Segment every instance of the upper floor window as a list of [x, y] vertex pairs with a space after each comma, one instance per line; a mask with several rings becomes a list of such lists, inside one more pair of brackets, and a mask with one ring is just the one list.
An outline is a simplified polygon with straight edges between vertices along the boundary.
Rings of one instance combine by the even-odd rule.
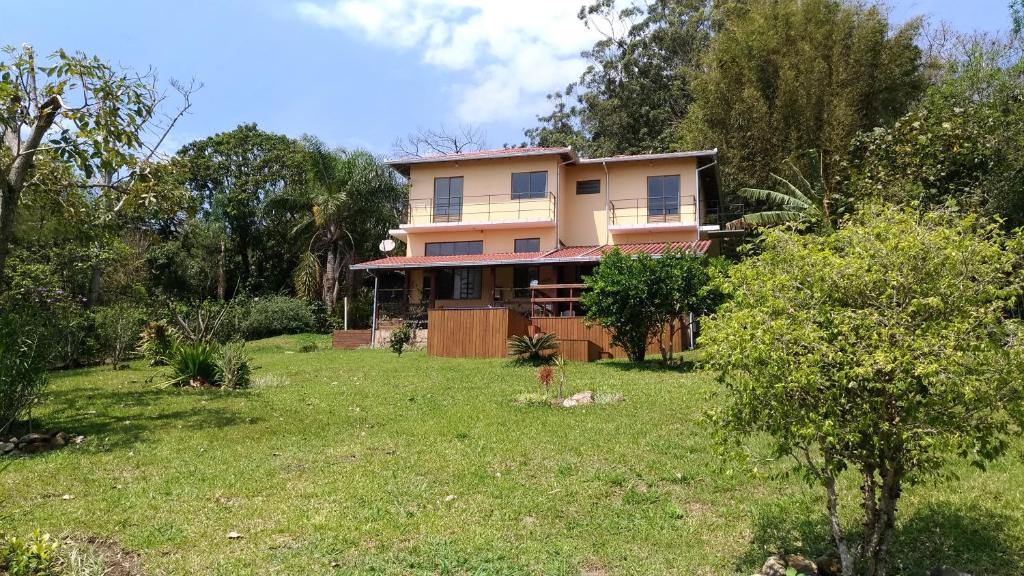
[[534, 172], [512, 173], [512, 200], [523, 199], [545, 198], [547, 195], [547, 171]]
[[440, 177], [434, 179], [434, 209], [433, 218], [434, 222], [461, 222], [463, 191], [463, 177]]
[[540, 252], [540, 238], [522, 238], [520, 239], [515, 239], [514, 244], [514, 252], [518, 253], [525, 252]]
[[582, 180], [576, 182], [576, 195], [595, 194], [600, 193], [600, 180], [596, 179], [592, 180]]
[[434, 242], [425, 244], [425, 256], [442, 256], [465, 255], [474, 255], [483, 254], [483, 241], [460, 241], [458, 242]]
[[665, 175], [663, 176], [649, 176], [647, 197], [648, 203], [648, 216], [657, 217], [679, 214], [680, 184], [680, 175]]

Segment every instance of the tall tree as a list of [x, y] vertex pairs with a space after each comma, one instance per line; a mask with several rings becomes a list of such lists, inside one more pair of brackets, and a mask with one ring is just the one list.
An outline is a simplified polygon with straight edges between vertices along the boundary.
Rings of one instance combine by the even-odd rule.
[[280, 289], [279, 281], [267, 279], [280, 265], [282, 254], [273, 250], [281, 250], [279, 230], [271, 228], [281, 220], [268, 221], [263, 206], [267, 200], [287, 187], [301, 185], [306, 173], [306, 155], [301, 143], [286, 136], [262, 131], [254, 124], [244, 124], [233, 130], [187, 144], [177, 153], [186, 166], [185, 186], [203, 200], [203, 216], [223, 222], [240, 265], [239, 274], [241, 287], [257, 291], [276, 291]]
[[599, 32], [603, 36], [584, 56], [590, 63], [579, 79], [563, 91], [549, 96], [554, 109], [549, 115], [538, 117], [540, 125], [526, 131], [527, 138], [536, 145], [574, 146], [590, 156], [668, 151], [674, 144], [673, 125], [684, 117], [692, 100], [691, 78], [711, 37], [711, 0], [655, 0], [645, 3], [632, 3], [620, 9], [613, 0], [600, 0], [580, 9], [579, 18], [586, 26]]
[[3, 47], [0, 63], [0, 137], [4, 145], [0, 150], [0, 280], [3, 277], [17, 210], [24, 190], [38, 178], [49, 177], [34, 168], [37, 155], [46, 151], [78, 172], [68, 186], [85, 185], [97, 191], [115, 211], [125, 204], [126, 191], [154, 157], [165, 136], [189, 106], [189, 96], [194, 88], [175, 85], [186, 100], [184, 106], [162, 124], [156, 109], [164, 98], [157, 89], [155, 75], [116, 70], [95, 57], [58, 50], [48, 57], [49, 65], [40, 65], [31, 46], [23, 45], [21, 49]]
[[853, 137], [861, 131], [888, 124], [903, 115], [924, 89], [920, 49], [914, 44], [921, 24], [916, 19], [894, 29], [881, 6], [845, 0], [758, 0], [749, 2], [726, 2], [717, 7], [716, 21], [721, 23], [704, 58], [703, 67], [693, 83], [694, 101], [685, 120], [677, 124], [675, 144], [683, 148], [719, 147], [722, 152], [722, 173], [726, 191], [769, 186], [769, 174], [795, 153], [813, 149], [821, 151], [826, 179], [834, 177]]
[[[391, 168], [366, 151], [331, 150], [322, 141], [307, 137], [306, 142], [312, 172], [305, 185], [289, 191], [280, 199], [304, 215], [295, 228], [308, 241], [309, 252], [303, 256], [295, 273], [296, 291], [309, 298], [319, 297], [330, 314], [334, 310], [342, 284], [341, 275], [349, 272], [352, 264], [373, 253], [378, 243], [387, 236], [387, 232], [398, 225], [400, 212], [407, 199], [407, 189]], [[350, 276], [345, 284], [350, 293], [354, 287]]]
[[949, 60], [939, 83], [929, 88], [922, 101], [890, 127], [873, 130], [858, 137], [853, 147], [851, 193], [858, 198], [874, 198], [901, 204], [915, 203], [926, 208], [953, 202], [961, 208], [1003, 218], [1009, 228], [1024, 225], [1024, 105], [1020, 96], [1024, 91], [1024, 48], [1018, 35], [1000, 39], [984, 38], [965, 39], [963, 51]]

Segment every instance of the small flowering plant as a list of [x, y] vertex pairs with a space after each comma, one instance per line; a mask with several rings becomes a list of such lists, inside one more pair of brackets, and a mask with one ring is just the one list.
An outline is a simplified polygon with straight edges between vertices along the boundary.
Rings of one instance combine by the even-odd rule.
[[545, 393], [550, 390], [551, 384], [554, 377], [554, 370], [549, 366], [541, 366], [537, 372], [537, 378], [541, 388], [541, 392]]

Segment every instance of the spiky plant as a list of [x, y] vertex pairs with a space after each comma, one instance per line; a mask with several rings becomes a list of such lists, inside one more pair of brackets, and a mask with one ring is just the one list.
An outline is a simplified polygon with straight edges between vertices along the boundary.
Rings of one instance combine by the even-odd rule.
[[515, 361], [537, 365], [550, 363], [556, 355], [559, 346], [555, 333], [542, 333], [535, 336], [519, 335], [511, 337], [508, 341], [508, 351]]
[[245, 352], [245, 343], [241, 341], [235, 341], [222, 346], [216, 359], [217, 373], [217, 380], [222, 387], [233, 389], [248, 387], [251, 382], [251, 369], [248, 356]]
[[219, 346], [214, 343], [202, 341], [191, 342], [187, 341], [179, 341], [172, 348], [165, 361], [172, 377], [164, 385], [208, 387], [217, 383], [219, 375], [217, 359]]
[[149, 361], [151, 366], [163, 365], [166, 358], [176, 342], [177, 332], [164, 321], [151, 321], [144, 325], [140, 337], [139, 352]]

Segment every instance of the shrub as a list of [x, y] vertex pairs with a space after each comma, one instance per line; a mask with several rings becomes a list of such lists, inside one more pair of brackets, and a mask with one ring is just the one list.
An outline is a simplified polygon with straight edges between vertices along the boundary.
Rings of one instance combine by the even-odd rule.
[[405, 347], [411, 343], [413, 339], [413, 332], [411, 326], [407, 323], [405, 323], [391, 331], [389, 344], [392, 351], [401, 356], [402, 353]]
[[128, 304], [118, 304], [100, 309], [96, 313], [96, 327], [102, 351], [109, 356], [114, 370], [118, 369], [129, 352], [134, 349], [139, 337], [139, 332], [145, 321], [143, 309]]
[[32, 406], [47, 382], [46, 371], [49, 366], [50, 356], [47, 352], [47, 332], [39, 324], [37, 315], [32, 309], [14, 308], [0, 316], [0, 433], [4, 432]]
[[318, 345], [314, 342], [310, 341], [304, 343], [300, 346], [298, 351], [301, 353], [308, 353], [315, 352], [319, 349]]
[[314, 326], [314, 318], [308, 306], [301, 300], [283, 296], [273, 296], [254, 300], [249, 307], [243, 330], [246, 339], [256, 339], [285, 334], [291, 334], [312, 331]]
[[163, 365], [176, 341], [176, 331], [163, 321], [153, 321], [145, 324], [139, 336], [140, 340], [139, 351], [149, 362], [151, 366]]
[[6, 537], [0, 540], [0, 573], [12, 576], [55, 576], [60, 573], [58, 559], [59, 543], [48, 535], [37, 530], [28, 538]]
[[168, 385], [185, 386], [206, 386], [215, 384], [218, 380], [218, 347], [215, 343], [180, 341], [174, 345], [166, 361], [172, 377], [167, 383]]
[[[1017, 327], [1006, 318], [1020, 295], [1020, 267], [1024, 236], [1003, 234], [999, 226], [976, 217], [869, 206], [827, 236], [807, 236], [780, 229], [764, 231], [758, 254], [732, 267], [723, 287], [732, 299], [707, 320], [704, 330], [705, 363], [720, 374], [727, 400], [715, 419], [738, 439], [767, 434], [776, 455], [795, 457], [805, 472], [824, 492], [829, 524], [845, 574], [884, 575], [901, 492], [906, 485], [940, 473], [949, 457], [960, 456], [979, 466], [1007, 451], [1019, 433], [1024, 410], [1024, 350], [1016, 339]], [[863, 530], [860, 543], [848, 541], [838, 514], [843, 484], [856, 475], [861, 491]]]
[[217, 382], [224, 387], [234, 389], [248, 387], [251, 382], [251, 370], [248, 357], [245, 352], [245, 342], [235, 341], [221, 347], [217, 357]]
[[513, 357], [515, 361], [537, 365], [549, 363], [557, 353], [558, 346], [557, 337], [554, 333], [543, 333], [535, 336], [517, 335], [510, 338], [508, 342], [509, 355]]

